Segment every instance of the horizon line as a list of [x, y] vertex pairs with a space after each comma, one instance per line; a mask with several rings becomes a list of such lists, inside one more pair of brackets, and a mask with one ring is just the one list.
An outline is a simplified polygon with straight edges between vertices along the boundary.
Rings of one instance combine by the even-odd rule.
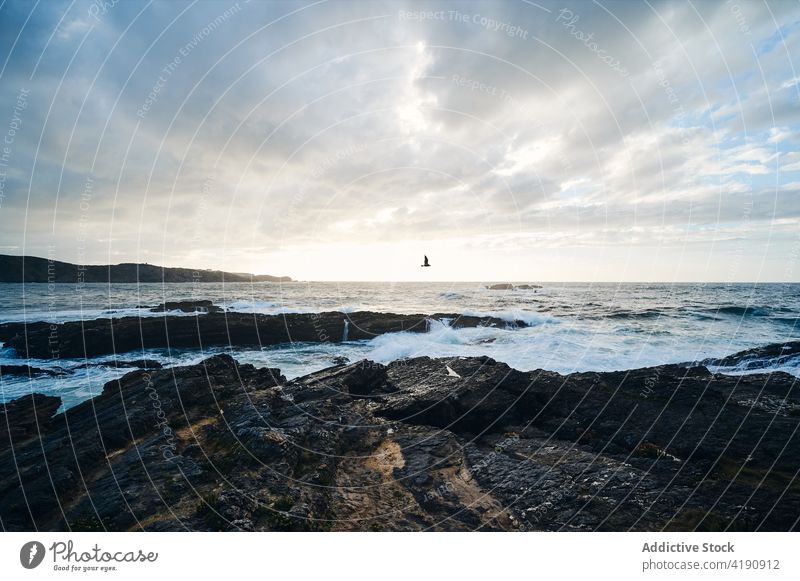
[[[108, 284], [167, 284], [184, 285], [195, 284], [199, 285], [222, 284], [285, 284], [308, 283], [406, 283], [439, 284], [465, 283], [480, 284], [559, 284], [563, 283], [596, 284], [713, 284], [719, 285], [726, 284], [800, 284], [800, 280], [796, 281], [787, 281], [765, 280], [760, 281], [750, 280], [721, 281], [717, 280], [682, 280], [674, 281], [652, 280], [543, 280], [522, 279], [518, 280], [501, 279], [493, 280], [403, 280], [321, 279], [293, 279], [289, 281], [213, 281], [209, 282], [197, 281], [186, 281], [128, 282], [83, 282], [82, 285]], [[6, 282], [0, 281], [0, 284], [75, 284], [71, 282]]]
[[[123, 262], [99, 264], [74, 263], [59, 259], [26, 254], [2, 254], [6, 256], [21, 258], [33, 258], [50, 262], [59, 262], [75, 266], [111, 267], [125, 264], [144, 265], [164, 269], [180, 269], [198, 271], [212, 271], [233, 274], [257, 276], [288, 277], [292, 281], [231, 281], [227, 284], [283, 284], [306, 283], [418, 283], [439, 284], [462, 283], [485, 284], [511, 284], [518, 283], [523, 284], [538, 283], [555, 284], [572, 283], [595, 284], [660, 284], [664, 285], [673, 284], [799, 284], [800, 280], [792, 281], [762, 280], [738, 280], [730, 281], [708, 280], [595, 280], [566, 279], [562, 280], [533, 279], [457, 280], [403, 280], [381, 279], [374, 280], [362, 279], [295, 279], [290, 275], [257, 274], [250, 272], [242, 272], [226, 271], [218, 268], [175, 266], [166, 266], [144, 262]], [[183, 282], [137, 282], [128, 283], [86, 282], [81, 284], [221, 284], [212, 282], [189, 281]], [[1, 282], [0, 284], [73, 284], [70, 282], [25, 282], [17, 283]]]

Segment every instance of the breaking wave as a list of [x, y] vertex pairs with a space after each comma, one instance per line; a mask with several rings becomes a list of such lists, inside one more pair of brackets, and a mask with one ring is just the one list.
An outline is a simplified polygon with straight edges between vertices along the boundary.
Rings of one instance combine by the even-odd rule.
[[467, 309], [462, 311], [462, 315], [478, 317], [490, 317], [497, 318], [512, 323], [519, 321], [524, 323], [528, 326], [534, 326], [546, 324], [556, 324], [562, 322], [556, 317], [538, 312], [517, 309], [513, 309], [493, 311], [471, 310]]
[[730, 315], [740, 317], [768, 317], [772, 315], [775, 310], [766, 306], [743, 306], [727, 305], [725, 306], [721, 306], [717, 309], [710, 309], [707, 311], [713, 314]]

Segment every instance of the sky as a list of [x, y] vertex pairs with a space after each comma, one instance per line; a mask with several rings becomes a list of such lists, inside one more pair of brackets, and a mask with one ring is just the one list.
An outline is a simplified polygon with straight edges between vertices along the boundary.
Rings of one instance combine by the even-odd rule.
[[[800, 74], [792, 57], [800, 54], [800, 4], [796, 2], [538, 2], [196, 1], [0, 1], [0, 253], [33, 255], [86, 264], [133, 262], [291, 276], [301, 280], [562, 281], [800, 281]], [[425, 253], [433, 268], [419, 268]]]

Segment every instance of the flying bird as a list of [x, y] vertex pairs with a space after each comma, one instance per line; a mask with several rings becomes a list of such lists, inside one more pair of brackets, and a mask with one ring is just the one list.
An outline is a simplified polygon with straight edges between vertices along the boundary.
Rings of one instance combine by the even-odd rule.
[[423, 267], [430, 267], [430, 266], [428, 258], [425, 254], [424, 259], [424, 263], [420, 266]]

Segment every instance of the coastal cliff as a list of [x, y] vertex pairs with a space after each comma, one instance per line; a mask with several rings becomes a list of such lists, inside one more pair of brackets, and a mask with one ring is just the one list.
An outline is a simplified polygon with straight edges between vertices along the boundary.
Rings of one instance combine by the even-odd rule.
[[0, 255], [0, 283], [163, 283], [181, 283], [194, 282], [198, 283], [221, 282], [292, 282], [290, 277], [227, 272], [215, 270], [165, 267], [142, 263], [126, 263], [111, 265], [80, 265], [30, 256]]

